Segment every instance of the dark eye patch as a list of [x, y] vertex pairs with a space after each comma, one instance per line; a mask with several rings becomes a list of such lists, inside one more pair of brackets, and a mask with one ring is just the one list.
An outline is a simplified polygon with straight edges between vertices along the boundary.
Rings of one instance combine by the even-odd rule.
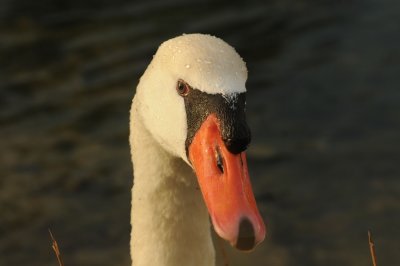
[[239, 93], [230, 99], [225, 98], [222, 94], [208, 94], [197, 89], [191, 88], [190, 93], [184, 97], [184, 100], [187, 117], [187, 126], [188, 126], [186, 142], [185, 143], [186, 152], [188, 155], [188, 149], [196, 133], [204, 121], [210, 114], [214, 113], [220, 121], [220, 126], [222, 138], [228, 150], [235, 154], [239, 153], [245, 150], [250, 142], [251, 138], [251, 133], [246, 121], [245, 111], [246, 97], [245, 93]]

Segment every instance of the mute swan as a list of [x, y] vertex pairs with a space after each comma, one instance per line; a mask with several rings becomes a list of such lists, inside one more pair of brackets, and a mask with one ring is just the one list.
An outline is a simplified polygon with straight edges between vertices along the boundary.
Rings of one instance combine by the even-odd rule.
[[131, 225], [131, 246], [132, 266], [206, 266], [215, 265], [215, 253], [210, 232], [209, 215], [216, 233], [240, 250], [251, 250], [264, 239], [266, 230], [256, 205], [249, 179], [245, 151], [250, 141], [250, 133], [245, 118], [245, 84], [247, 77], [247, 69], [242, 59], [233, 48], [219, 38], [201, 34], [190, 34], [177, 37], [162, 43], [139, 82], [132, 104], [130, 122], [130, 139], [132, 159], [134, 166], [134, 185], [132, 191]]

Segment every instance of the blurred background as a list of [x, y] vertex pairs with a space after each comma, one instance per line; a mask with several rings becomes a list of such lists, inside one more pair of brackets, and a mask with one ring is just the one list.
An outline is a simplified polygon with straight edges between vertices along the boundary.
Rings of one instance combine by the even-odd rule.
[[[400, 261], [400, 38], [400, 2], [393, 0], [345, 0], [187, 1], [68, 0], [0, 0], [0, 265], [57, 265], [48, 233], [50, 227], [58, 241], [66, 265], [130, 265], [129, 251], [130, 191], [132, 184], [132, 170], [128, 142], [128, 113], [138, 80], [161, 42], [183, 33], [201, 32], [216, 35], [234, 46], [245, 60], [249, 69], [248, 90], [248, 121], [253, 133], [253, 141], [248, 153], [250, 172], [260, 209], [268, 225], [269, 237], [254, 253], [240, 253], [225, 245], [231, 265], [311, 266], [316, 265], [371, 265], [366, 230], [372, 229], [377, 248], [378, 265], [398, 265]], [[217, 245], [218, 265], [222, 265], [221, 253]]]

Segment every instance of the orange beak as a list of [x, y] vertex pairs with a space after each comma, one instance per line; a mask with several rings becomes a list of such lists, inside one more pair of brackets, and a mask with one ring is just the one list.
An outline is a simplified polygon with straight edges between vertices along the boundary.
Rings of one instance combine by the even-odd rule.
[[195, 135], [189, 149], [189, 158], [193, 166], [198, 179], [199, 184], [215, 230], [219, 236], [228, 241], [239, 250], [251, 250], [265, 238], [266, 231], [264, 223], [259, 213], [253, 193], [249, 177], [245, 152], [234, 154], [228, 151], [221, 137], [221, 133], [217, 117], [212, 113], [205, 120]]

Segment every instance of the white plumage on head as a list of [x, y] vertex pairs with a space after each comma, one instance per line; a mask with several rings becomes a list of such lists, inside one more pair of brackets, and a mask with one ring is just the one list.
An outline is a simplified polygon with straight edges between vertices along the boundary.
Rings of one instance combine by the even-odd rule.
[[174, 77], [183, 79], [193, 87], [207, 93], [212, 94], [220, 93], [224, 95], [240, 92], [246, 92], [245, 85], [247, 77], [247, 69], [245, 63], [232, 46], [220, 39], [211, 35], [197, 34], [187, 34], [168, 40], [161, 45], [154, 57], [152, 64], [162, 67], [168, 67], [168, 71]]
[[137, 98], [141, 107], [139, 111], [145, 117], [144, 122], [146, 126], [160, 144], [173, 155], [180, 157], [187, 162], [185, 143], [187, 128], [186, 116], [183, 98], [177, 94], [175, 89], [178, 80], [182, 79], [195, 89], [211, 94], [221, 94], [228, 100], [234, 100], [236, 94], [246, 91], [245, 83], [247, 78], [247, 69], [245, 63], [233, 47], [217, 37], [203, 34], [186, 34], [168, 40], [161, 44], [148, 67], [143, 75], [137, 88]]

